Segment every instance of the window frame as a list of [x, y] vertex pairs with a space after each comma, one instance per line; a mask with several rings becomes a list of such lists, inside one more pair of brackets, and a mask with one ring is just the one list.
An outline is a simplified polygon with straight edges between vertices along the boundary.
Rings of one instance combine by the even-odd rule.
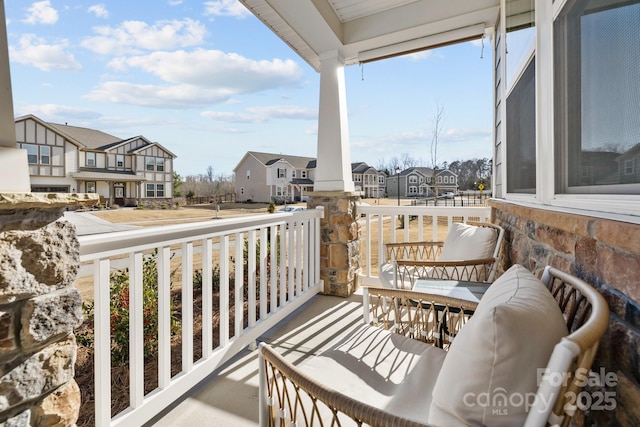
[[124, 168], [125, 166], [125, 159], [124, 154], [116, 154], [115, 157], [115, 167], [118, 168]]
[[[568, 212], [581, 213], [599, 217], [619, 218], [636, 223], [640, 223], [637, 212], [640, 211], [640, 193], [593, 193], [580, 191], [579, 187], [572, 187], [572, 192], [566, 192], [563, 181], [567, 166], [563, 162], [562, 156], [566, 154], [567, 144], [558, 140], [555, 127], [559, 126], [560, 113], [555, 110], [554, 97], [566, 95], [556, 92], [553, 78], [540, 79], [536, 74], [536, 97], [540, 100], [536, 111], [551, 111], [551, 120], [555, 125], [549, 130], [544, 128], [544, 120], [539, 120], [537, 144], [539, 181], [537, 185], [537, 193], [533, 203], [546, 205]], [[570, 13], [569, 8], [576, 4], [572, 0], [557, 0], [553, 4], [544, 2], [539, 14], [544, 24], [544, 31], [540, 31], [542, 25], [538, 25], [538, 54], [546, 55], [547, 63], [536, 63], [536, 67], [540, 66], [540, 74], [544, 73], [548, 76], [555, 76], [556, 71], [555, 66], [556, 62], [553, 56], [556, 38], [562, 36], [554, 32], [557, 20]], [[542, 164], [552, 164], [555, 168], [542, 168]]]
[[85, 155], [85, 166], [88, 167], [97, 167], [97, 157], [95, 152], [86, 152]]

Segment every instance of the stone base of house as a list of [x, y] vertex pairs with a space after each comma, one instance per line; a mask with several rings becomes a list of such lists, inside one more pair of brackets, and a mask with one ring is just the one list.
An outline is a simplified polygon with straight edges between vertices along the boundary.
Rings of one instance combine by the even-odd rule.
[[[489, 203], [493, 209], [493, 221], [505, 228], [506, 253], [508, 264], [520, 263], [538, 274], [545, 265], [550, 265], [582, 279], [596, 287], [607, 300], [611, 311], [610, 328], [602, 341], [592, 370], [600, 375], [601, 371], [615, 375], [615, 384], [603, 385], [592, 398], [607, 397], [598, 406], [582, 413], [582, 425], [640, 425], [640, 347], [640, 307], [636, 301], [640, 301], [640, 227], [636, 224], [563, 212], [511, 203], [500, 200], [493, 200]], [[611, 401], [610, 396], [616, 401], [608, 405], [603, 404]]]
[[0, 397], [0, 425], [75, 425], [80, 407], [80, 391], [74, 380], [74, 368], [77, 349], [73, 329], [82, 322], [82, 303], [79, 293], [73, 285], [79, 266], [79, 248], [75, 227], [67, 221], [57, 221], [66, 209], [72, 207], [90, 207], [97, 203], [98, 195], [76, 194], [56, 194], [13, 193], [0, 195]]
[[354, 293], [358, 286], [357, 279], [360, 269], [359, 227], [356, 211], [356, 203], [360, 200], [360, 196], [354, 193], [338, 192], [309, 192], [307, 205], [310, 210], [320, 206], [324, 207], [324, 216], [321, 222], [320, 277], [324, 282], [324, 294], [346, 297]]

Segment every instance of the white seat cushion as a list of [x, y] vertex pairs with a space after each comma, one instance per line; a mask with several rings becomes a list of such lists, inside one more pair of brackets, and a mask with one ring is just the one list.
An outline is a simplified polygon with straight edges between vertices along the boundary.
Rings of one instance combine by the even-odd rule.
[[[408, 289], [412, 289], [412, 284], [410, 280], [410, 274], [405, 274], [404, 279], [401, 283], [396, 283], [395, 272], [395, 263], [386, 263], [381, 265], [379, 269], [379, 278], [384, 287], [393, 288]], [[413, 267], [407, 267], [407, 271], [413, 271]]]
[[312, 358], [300, 366], [300, 370], [326, 385], [348, 396], [391, 413], [426, 423], [431, 397], [431, 392], [446, 354], [445, 350], [375, 327], [362, 325], [346, 338], [331, 348]]
[[523, 266], [514, 265], [490, 286], [480, 302], [474, 314], [452, 343], [436, 382], [428, 420], [432, 424], [444, 426], [510, 426], [523, 425], [530, 405], [537, 390], [538, 370], [546, 367], [554, 346], [567, 334], [566, 325], [558, 305], [545, 286]]
[[488, 258], [493, 256], [498, 235], [494, 228], [477, 226], [461, 223], [453, 223], [443, 244], [442, 251], [437, 261], [445, 261], [466, 260]]

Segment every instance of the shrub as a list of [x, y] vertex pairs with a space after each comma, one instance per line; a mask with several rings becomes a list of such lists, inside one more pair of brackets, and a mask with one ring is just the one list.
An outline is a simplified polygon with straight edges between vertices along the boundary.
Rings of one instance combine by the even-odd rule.
[[[212, 287], [213, 292], [219, 292], [220, 288], [220, 265], [215, 265], [212, 269]], [[193, 274], [193, 286], [194, 290], [200, 291], [202, 289], [203, 279], [201, 270], [195, 270]]]
[[275, 211], [275, 206], [276, 206], [274, 201], [271, 201], [268, 206], [267, 208], [267, 212], [270, 213], [274, 213]]
[[[128, 361], [129, 351], [129, 324], [130, 312], [129, 289], [129, 269], [124, 269], [110, 273], [110, 297], [111, 358], [114, 365], [122, 364]], [[145, 256], [143, 262], [143, 315], [144, 354], [145, 358], [151, 356], [157, 351], [158, 341], [158, 284], [157, 253]], [[171, 325], [171, 334], [174, 335], [178, 333], [181, 323], [175, 318], [174, 303], [170, 299]], [[82, 304], [87, 319], [93, 322], [95, 310], [94, 303]], [[92, 346], [93, 340], [79, 333], [78, 341], [83, 345]]]

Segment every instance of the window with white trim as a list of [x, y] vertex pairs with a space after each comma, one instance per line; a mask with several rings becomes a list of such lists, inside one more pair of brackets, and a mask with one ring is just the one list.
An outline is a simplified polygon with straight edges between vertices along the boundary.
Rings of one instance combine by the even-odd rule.
[[86, 166], [91, 167], [95, 167], [96, 165], [96, 153], [94, 152], [87, 152], [86, 155]]
[[278, 168], [277, 171], [277, 177], [280, 178], [286, 178], [286, 169], [282, 168]]
[[554, 24], [554, 77], [556, 172], [556, 191], [560, 193], [617, 194], [640, 194], [640, 170], [634, 166], [640, 161], [640, 81], [637, 74], [640, 67], [640, 1], [624, 1], [568, 0]]
[[301, 173], [301, 178], [306, 179], [307, 177], [307, 170], [302, 170]]
[[124, 163], [125, 163], [123, 154], [116, 154], [116, 168], [124, 168]]

